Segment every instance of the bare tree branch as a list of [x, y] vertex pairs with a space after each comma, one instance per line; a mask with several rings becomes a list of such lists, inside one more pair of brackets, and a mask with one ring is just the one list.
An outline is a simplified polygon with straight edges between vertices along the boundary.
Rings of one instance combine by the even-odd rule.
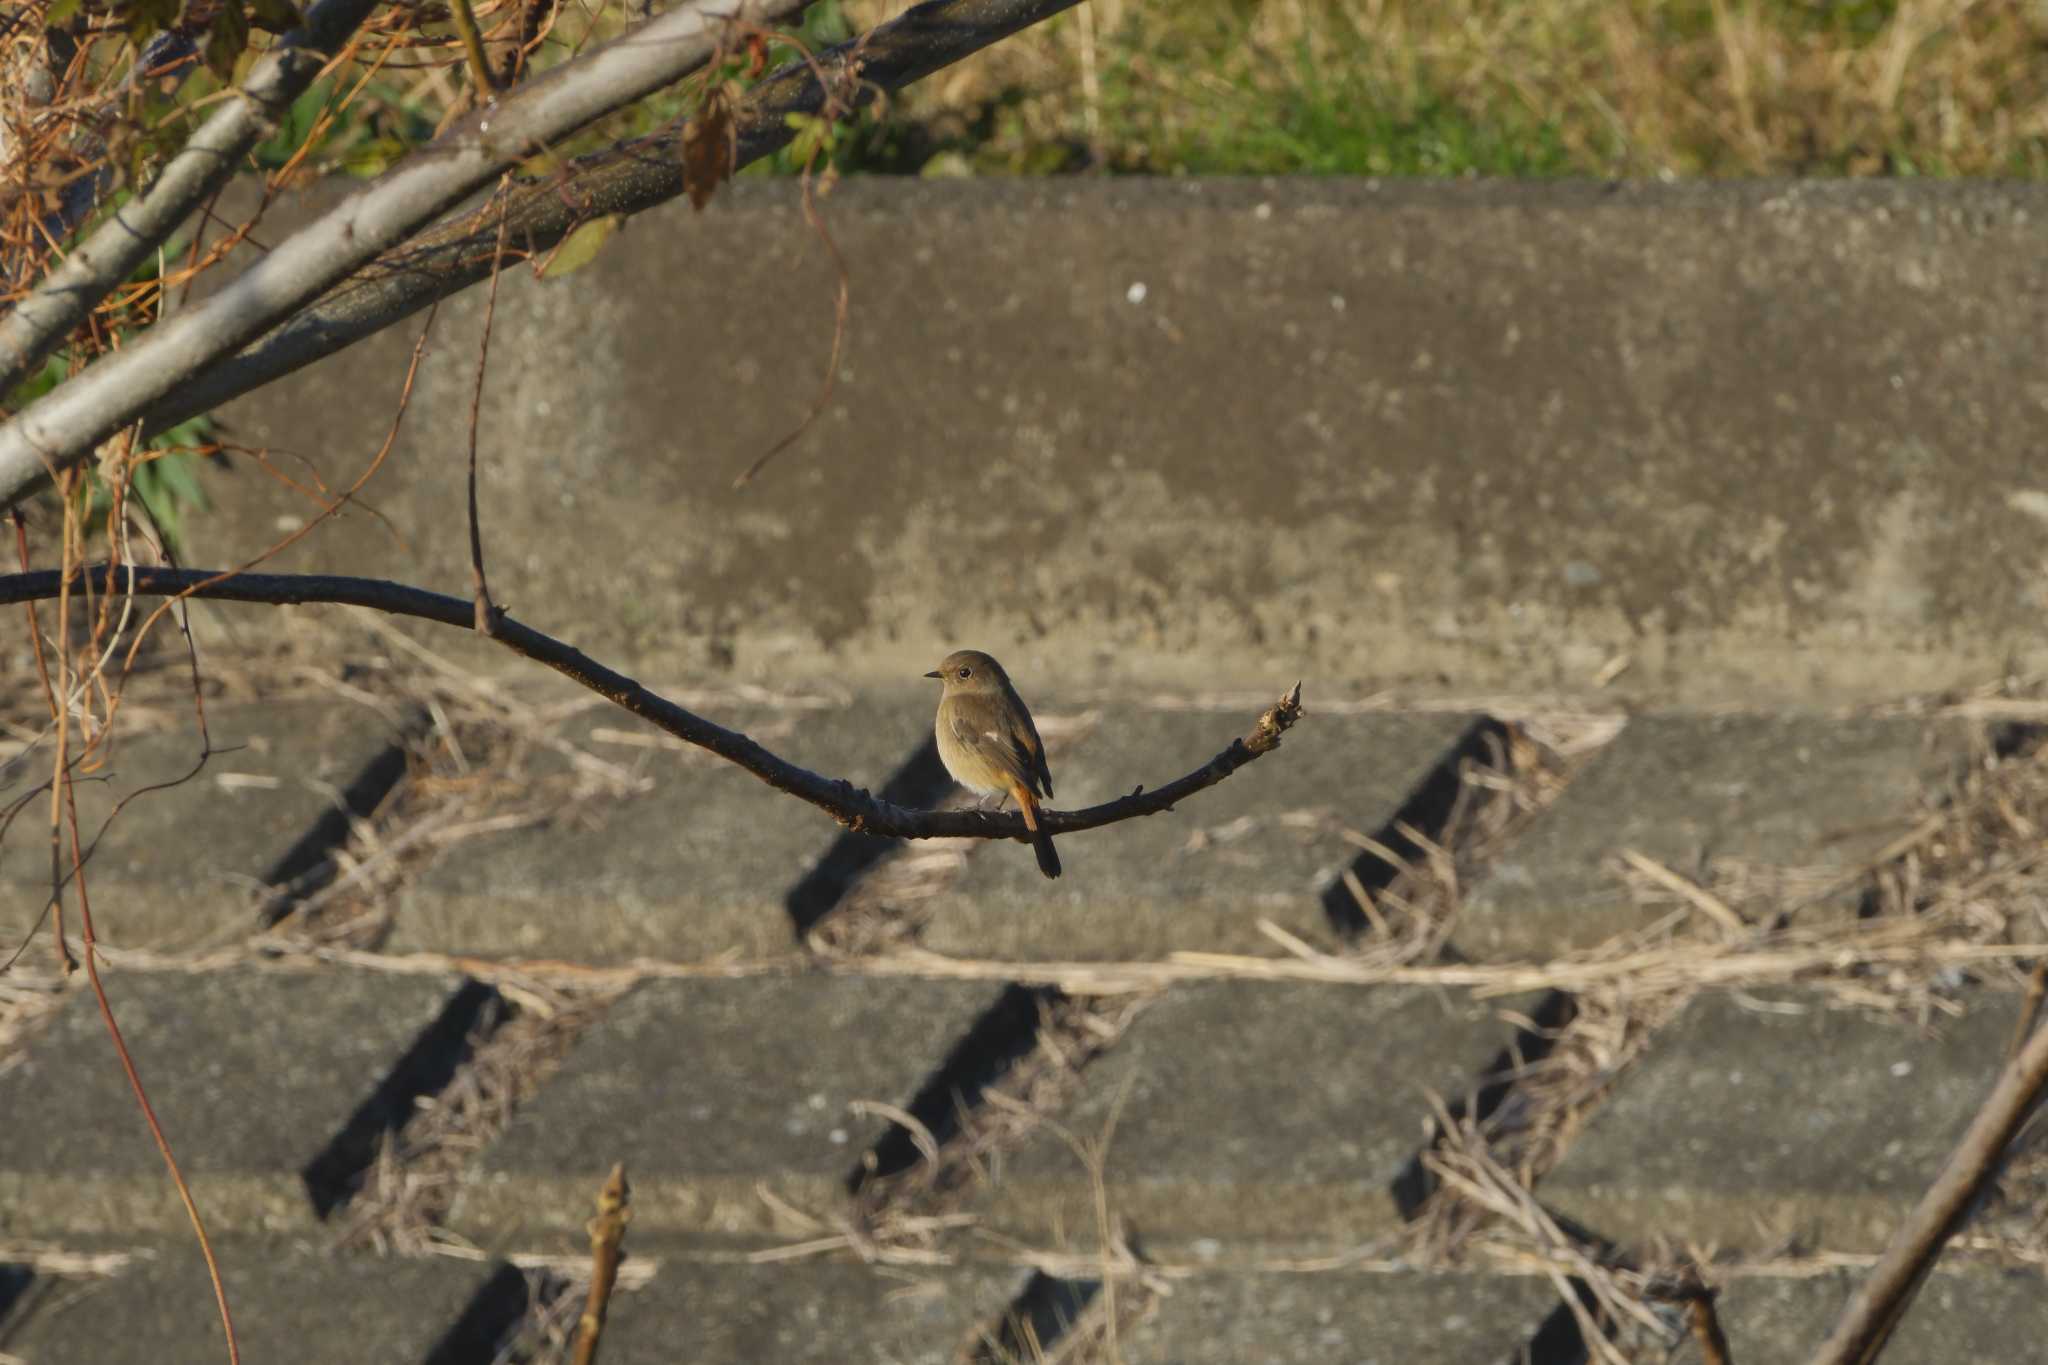
[[[692, 713], [568, 645], [507, 616], [500, 616], [489, 638], [523, 656], [550, 667], [672, 735], [737, 764], [770, 785], [822, 809], [853, 830], [885, 837], [1027, 839], [1030, 835], [1019, 813], [915, 810], [883, 801], [842, 779], [827, 778], [784, 760], [748, 737]], [[474, 630], [474, 602], [383, 580], [325, 575], [265, 574], [102, 565], [86, 568], [70, 582], [75, 591], [82, 580], [95, 591], [153, 596], [175, 595], [278, 605], [329, 603], [353, 605]], [[1196, 770], [1150, 792], [1140, 786], [1129, 796], [1077, 811], [1041, 810], [1038, 827], [1052, 835], [1072, 833], [1172, 810], [1177, 803], [1223, 781], [1239, 769], [1280, 745], [1283, 733], [1302, 717], [1299, 682], [1246, 733]], [[67, 586], [61, 569], [0, 576], [0, 606], [55, 597]]]
[[0, 395], [11, 391], [90, 314], [92, 310], [239, 168], [242, 158], [267, 134], [375, 6], [375, 0], [320, 0], [307, 11], [305, 26], [279, 38], [252, 68], [242, 87], [192, 136], [145, 192], [124, 205], [0, 320]]
[[[436, 226], [328, 293], [243, 352], [214, 365], [143, 412], [146, 429], [160, 431], [243, 395], [373, 334], [489, 276], [497, 239], [497, 204], [488, 219], [469, 215]], [[863, 102], [908, 84], [1074, 5], [1079, 0], [935, 0], [816, 58], [830, 84], [859, 80], [854, 97]], [[579, 159], [569, 171], [573, 194], [556, 179], [516, 186], [501, 201], [512, 243], [529, 252], [544, 252], [592, 216], [642, 213], [683, 194], [680, 127]], [[752, 89], [735, 110], [739, 143], [736, 167], [772, 154], [792, 138], [788, 114], [816, 114], [829, 93], [808, 67], [797, 62]], [[21, 488], [0, 468], [0, 506], [19, 496]]]
[[2004, 1067], [1992, 1091], [1932, 1185], [1901, 1227], [1843, 1314], [1831, 1336], [1812, 1359], [1812, 1365], [1866, 1365], [1877, 1358], [1918, 1287], [1960, 1225], [1979, 1192], [1996, 1173], [2005, 1150], [2032, 1111], [2048, 1079], [2048, 1028], [2039, 1028]]
[[74, 462], [192, 377], [284, 320], [332, 286], [537, 150], [701, 67], [714, 54], [730, 20], [766, 24], [802, 9], [806, 0], [693, 0], [536, 80], [473, 115], [271, 251], [221, 292], [151, 329], [41, 399], [0, 428], [0, 502], [10, 502], [51, 468]]
[[592, 1276], [585, 1307], [579, 1321], [572, 1365], [594, 1365], [618, 1271], [623, 1255], [623, 1238], [632, 1215], [630, 1192], [623, 1162], [616, 1162], [598, 1196], [596, 1216], [587, 1224], [592, 1250]]

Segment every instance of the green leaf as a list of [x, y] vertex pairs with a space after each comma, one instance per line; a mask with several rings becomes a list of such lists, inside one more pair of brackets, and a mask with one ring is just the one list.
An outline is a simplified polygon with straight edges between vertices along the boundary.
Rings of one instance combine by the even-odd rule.
[[211, 505], [194, 473], [196, 457], [188, 452], [178, 452], [158, 456], [139, 469], [138, 474], [149, 470], [157, 475], [153, 481], [162, 494], [166, 503], [179, 508], [189, 507], [205, 511]]
[[205, 48], [205, 57], [208, 67], [225, 82], [232, 78], [235, 64], [247, 46], [250, 32], [247, 15], [240, 0], [224, 0], [211, 25]]
[[54, 0], [44, 12], [44, 26], [46, 30], [59, 28], [70, 21], [80, 11], [82, 0]]
[[572, 231], [559, 245], [540, 274], [543, 279], [555, 279], [581, 268], [593, 260], [602, 246], [624, 221], [624, 215], [605, 215], [585, 222]]

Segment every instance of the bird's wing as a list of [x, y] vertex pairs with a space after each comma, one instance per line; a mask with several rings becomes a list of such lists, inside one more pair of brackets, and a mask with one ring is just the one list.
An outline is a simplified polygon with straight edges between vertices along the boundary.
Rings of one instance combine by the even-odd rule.
[[1035, 790], [1035, 774], [1030, 755], [1017, 744], [1014, 737], [999, 725], [978, 726], [968, 716], [956, 712], [951, 719], [952, 732], [956, 741], [1010, 779]]

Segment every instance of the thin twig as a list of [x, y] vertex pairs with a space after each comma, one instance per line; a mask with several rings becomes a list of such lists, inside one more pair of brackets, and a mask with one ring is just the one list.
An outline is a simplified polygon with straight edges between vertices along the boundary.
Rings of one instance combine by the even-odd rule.
[[610, 1299], [622, 1258], [623, 1236], [631, 1219], [630, 1194], [623, 1161], [615, 1164], [597, 1199], [597, 1216], [588, 1224], [592, 1253], [592, 1280], [578, 1330], [573, 1365], [594, 1365]]
[[[856, 832], [903, 838], [1028, 839], [1032, 835], [1018, 813], [970, 810], [918, 811], [883, 801], [843, 780], [825, 777], [784, 760], [745, 735], [700, 717], [562, 642], [505, 615], [491, 638], [516, 653], [544, 664], [673, 735], [739, 765], [768, 784], [821, 808]], [[350, 604], [466, 628], [474, 627], [474, 603], [383, 580], [319, 575], [255, 574], [222, 571], [131, 567], [116, 575], [101, 565], [71, 575], [57, 570], [0, 576], [0, 605], [61, 595], [78, 582], [102, 591], [124, 591], [142, 595], [181, 595], [285, 605], [325, 602]], [[1195, 770], [1163, 786], [1078, 811], [1041, 811], [1037, 829], [1049, 834], [1073, 833], [1172, 810], [1178, 802], [1217, 784], [1276, 747], [1302, 714], [1299, 682], [1260, 717], [1253, 729]]]
[[[732, 483], [735, 490], [746, 486], [780, 453], [800, 439], [818, 421], [833, 393], [847, 329], [851, 273], [816, 204], [814, 169], [823, 148], [823, 138], [813, 139], [800, 176], [801, 202], [805, 220], [826, 250], [835, 270], [834, 324], [827, 366], [811, 404], [797, 426], [759, 455]], [[840, 99], [833, 80], [809, 50], [799, 46], [799, 54], [826, 95], [823, 107], [814, 117], [835, 124], [853, 111], [854, 106]], [[728, 118], [726, 125], [732, 142], [732, 161], [737, 162], [737, 132]], [[841, 81], [848, 80], [856, 69], [850, 66], [838, 74]]]
[[492, 72], [479, 30], [474, 17], [469, 0], [450, 0], [449, 17], [460, 38], [477, 87], [479, 101], [488, 101], [500, 88], [496, 75]]
[[2029, 977], [2024, 999], [2007, 1050], [2007, 1062], [2017, 1057], [2034, 1028], [2039, 1016], [2044, 996], [2048, 991], [2048, 958], [2037, 963]]
[[474, 621], [475, 631], [486, 636], [493, 635], [503, 612], [492, 604], [484, 567], [477, 494], [477, 451], [480, 411], [508, 222], [501, 209], [498, 234], [485, 310], [468, 426], [468, 524], [472, 560]]
[[35, 290], [0, 317], [0, 393], [9, 392], [52, 351], [202, 203], [212, 197], [241, 166], [247, 153], [274, 129], [276, 120], [299, 97], [375, 6], [374, 0], [321, 0], [307, 10], [304, 26], [278, 39], [251, 69], [243, 85], [184, 145], [151, 184], [73, 251]]
[[224, 1331], [229, 1365], [240, 1365], [239, 1346], [224, 1282], [202, 1215], [158, 1118], [112, 1010], [99, 973], [96, 934], [88, 896], [77, 819], [74, 784], [67, 780], [59, 783], [65, 802], [73, 861], [72, 878], [78, 900], [84, 948], [83, 957], [90, 987], [120, 1064], [194, 1232], [208, 1274]]
[[2006, 1148], [2028, 1116], [2048, 1079], [2048, 1029], [2038, 1029], [2002, 1071], [1992, 1091], [1932, 1185], [1892, 1239], [1885, 1252], [1846, 1309], [1833, 1334], [1813, 1358], [1812, 1365], [1867, 1365], [1877, 1358], [1918, 1287], [1964, 1219], [1980, 1190], [1995, 1174]]

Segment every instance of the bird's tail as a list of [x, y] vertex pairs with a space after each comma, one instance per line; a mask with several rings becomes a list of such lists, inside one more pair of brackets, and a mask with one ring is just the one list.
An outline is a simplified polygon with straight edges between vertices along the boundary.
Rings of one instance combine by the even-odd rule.
[[1034, 795], [1020, 784], [1013, 791], [1026, 825], [1031, 832], [1031, 840], [1039, 869], [1049, 880], [1061, 876], [1062, 867], [1051, 837], [1039, 829], [1038, 820], [1039, 807]]

